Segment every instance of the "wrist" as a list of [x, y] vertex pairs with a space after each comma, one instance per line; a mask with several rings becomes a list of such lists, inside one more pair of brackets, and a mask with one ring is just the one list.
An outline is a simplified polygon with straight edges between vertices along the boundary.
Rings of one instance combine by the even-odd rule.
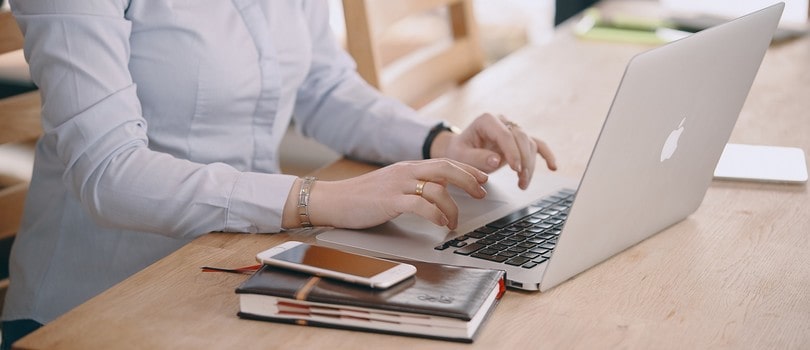
[[450, 142], [454, 135], [459, 133], [458, 128], [454, 126], [449, 126], [444, 123], [440, 123], [432, 128], [428, 134], [423, 145], [423, 159], [442, 158], [446, 156], [446, 150]]
[[300, 190], [303, 180], [299, 178], [294, 181], [287, 198], [282, 215], [282, 223], [281, 227], [284, 229], [292, 229], [301, 227], [298, 215], [298, 209], [297, 209]]
[[302, 227], [307, 228], [312, 227], [315, 225], [312, 221], [311, 214], [311, 205], [312, 191], [315, 186], [317, 178], [309, 176], [303, 178], [299, 178], [294, 181], [287, 198], [282, 215], [282, 228], [289, 229]]
[[447, 150], [451, 139], [457, 135], [455, 132], [449, 131], [441, 131], [436, 137], [430, 149], [430, 159], [441, 158], [447, 158]]

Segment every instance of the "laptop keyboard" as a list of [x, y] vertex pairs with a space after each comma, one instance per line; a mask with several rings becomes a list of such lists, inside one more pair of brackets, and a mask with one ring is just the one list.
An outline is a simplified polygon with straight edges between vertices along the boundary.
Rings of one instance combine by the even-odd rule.
[[530, 269], [548, 260], [555, 246], [562, 227], [568, 215], [575, 191], [570, 189], [563, 189], [554, 194], [547, 196], [524, 208], [492, 222], [469, 233], [456, 237], [437, 246], [433, 249], [444, 251], [452, 251], [453, 253]]

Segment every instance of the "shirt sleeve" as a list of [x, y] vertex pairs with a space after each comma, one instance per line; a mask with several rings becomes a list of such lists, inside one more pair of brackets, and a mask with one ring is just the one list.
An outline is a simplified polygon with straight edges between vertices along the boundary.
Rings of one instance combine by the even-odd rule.
[[280, 230], [282, 210], [295, 177], [291, 176], [241, 172], [226, 164], [198, 164], [148, 149], [147, 122], [142, 116], [140, 103], [128, 67], [131, 24], [125, 17], [127, 1], [45, 0], [26, 0], [14, 2], [14, 13], [25, 35], [25, 52], [33, 78], [42, 93], [43, 144], [51, 146], [62, 164], [49, 164], [64, 169], [62, 180], [71, 195], [75, 196], [99, 224], [131, 230], [154, 232], [177, 237], [193, 237], [210, 231], [275, 232]]
[[304, 8], [307, 13], [313, 49], [311, 67], [306, 79], [298, 91], [294, 114], [294, 120], [304, 135], [309, 136], [348, 156], [372, 162], [385, 163], [422, 158], [421, 148], [430, 128], [439, 121], [420, 117], [413, 109], [394, 99], [383, 95], [369, 85], [357, 74], [354, 61], [337, 43], [329, 25], [327, 1], [306, 1]]

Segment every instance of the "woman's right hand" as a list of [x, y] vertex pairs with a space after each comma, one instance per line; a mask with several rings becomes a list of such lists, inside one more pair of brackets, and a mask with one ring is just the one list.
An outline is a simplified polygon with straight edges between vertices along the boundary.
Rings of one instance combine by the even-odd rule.
[[[462, 189], [474, 198], [483, 198], [487, 191], [481, 186], [488, 180], [488, 175], [472, 166], [448, 159], [430, 159], [426, 160], [399, 162], [357, 177], [338, 181], [317, 181], [312, 187], [309, 202], [309, 215], [312, 225], [357, 229], [375, 226], [395, 218], [404, 213], [414, 213], [440, 226], [445, 226], [454, 230], [458, 224], [458, 208], [447, 189], [447, 185], [454, 185]], [[284, 228], [300, 227], [296, 208], [300, 183], [299, 179], [291, 192], [285, 207]], [[418, 195], [419, 188], [423, 192]]]

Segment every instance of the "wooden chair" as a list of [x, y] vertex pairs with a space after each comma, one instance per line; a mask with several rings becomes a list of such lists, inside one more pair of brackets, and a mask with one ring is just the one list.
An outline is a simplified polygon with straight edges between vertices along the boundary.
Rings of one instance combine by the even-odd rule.
[[[481, 48], [471, 0], [343, 0], [343, 4], [346, 27], [347, 49], [357, 62], [359, 74], [368, 82], [386, 94], [397, 98], [415, 108], [421, 107], [448, 89], [464, 82], [483, 69], [485, 59]], [[388, 29], [401, 21], [431, 11], [441, 13], [446, 12], [451, 37], [447, 41], [419, 49], [390, 63], [384, 61], [381, 47], [385, 44], [381, 40]]]
[[[28, 179], [23, 179], [7, 174], [0, 173], [0, 309], [1, 311], [8, 283], [8, 266], [10, 249], [21, 222], [24, 202], [28, 187]], [[18, 144], [35, 140], [41, 135], [40, 108], [40, 96], [37, 90], [8, 97], [0, 98], [0, 145], [11, 143]], [[23, 36], [15, 20], [9, 11], [0, 11], [0, 54], [21, 50], [23, 46]]]
[[[40, 96], [38, 91], [32, 91], [0, 99], [0, 144], [36, 140], [41, 134], [40, 109]], [[0, 55], [23, 49], [23, 36], [14, 18], [10, 12], [0, 10]], [[23, 91], [32, 90], [29, 88]]]
[[[349, 52], [357, 62], [360, 75], [373, 86], [415, 108], [421, 108], [447, 90], [465, 81], [484, 68], [484, 56], [480, 46], [471, 0], [343, 0], [344, 17], [346, 24], [346, 43]], [[338, 159], [339, 155], [314, 141], [289, 131], [281, 145], [280, 157], [283, 172], [302, 176]], [[414, 17], [435, 12], [446, 14], [450, 34], [448, 40], [427, 46], [388, 40], [384, 34], [396, 25]], [[403, 56], [401, 51], [407, 51]]]
[[0, 10], [0, 53], [3, 53], [19, 49], [23, 47], [23, 37], [15, 20], [10, 12]]

